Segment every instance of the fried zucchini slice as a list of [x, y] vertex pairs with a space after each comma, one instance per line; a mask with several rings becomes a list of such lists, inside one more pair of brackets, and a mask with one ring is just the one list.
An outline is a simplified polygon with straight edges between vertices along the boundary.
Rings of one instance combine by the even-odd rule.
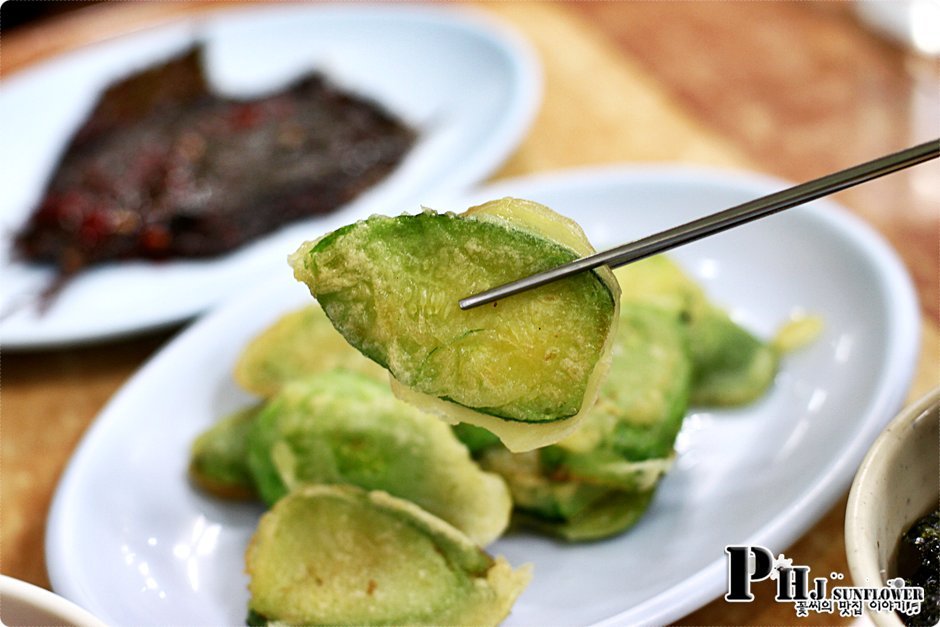
[[596, 404], [577, 431], [556, 444], [532, 452], [512, 453], [479, 429], [462, 425], [455, 427], [458, 437], [468, 445], [483, 467], [503, 476], [511, 488], [514, 504], [514, 519], [522, 524], [573, 541], [599, 539], [622, 531], [635, 523], [648, 506], [659, 481], [672, 465], [674, 442], [686, 411], [691, 381], [691, 366], [683, 330], [677, 318], [654, 305], [623, 303], [610, 372]]
[[453, 525], [484, 547], [505, 531], [511, 512], [511, 502], [507, 486], [498, 475], [482, 471], [445, 423], [393, 397], [387, 385], [353, 372], [337, 370], [287, 384], [270, 400], [255, 420], [249, 439], [248, 461], [255, 483], [263, 499], [270, 505], [298, 486], [309, 483], [350, 484], [371, 490], [382, 490], [411, 501]]
[[616, 329], [619, 287], [608, 269], [583, 273], [486, 306], [463, 312], [456, 303], [463, 296], [564, 263], [594, 251], [577, 224], [536, 203], [508, 198], [473, 208], [461, 216], [429, 212], [393, 217], [373, 216], [303, 245], [290, 257], [296, 278], [306, 284], [335, 326], [352, 345], [391, 372], [393, 391], [403, 399], [455, 422], [475, 423], [492, 431], [512, 450], [528, 450], [555, 442], [571, 432], [596, 399], [597, 389], [606, 374], [610, 347]]
[[766, 393], [773, 382], [779, 367], [780, 355], [777, 343], [763, 341], [733, 321], [725, 311], [710, 302], [703, 290], [669, 257], [659, 255], [618, 268], [615, 273], [622, 287], [623, 301], [654, 304], [679, 317], [685, 324], [693, 367], [691, 403], [698, 406], [737, 406], [752, 402]]
[[[623, 491], [608, 489], [590, 501], [588, 505], [566, 516], [554, 517], [547, 517], [541, 514], [534, 514], [529, 510], [519, 510], [516, 516], [519, 523], [533, 530], [571, 542], [580, 542], [604, 539], [621, 533], [635, 525], [647, 510], [655, 493], [654, 489], [642, 491]], [[570, 503], [573, 499], [568, 495], [556, 495], [555, 503]], [[586, 491], [585, 486], [579, 486], [578, 491]]]
[[676, 262], [666, 255], [657, 255], [616, 268], [614, 273], [621, 287], [623, 302], [643, 303], [658, 307], [666, 313], [686, 321], [699, 316], [711, 306], [705, 293], [699, 285], [690, 278]]
[[[234, 378], [243, 389], [263, 397], [272, 397], [286, 382], [339, 368], [358, 372], [380, 381], [387, 379], [386, 371], [351, 347], [334, 328], [318, 304], [314, 303], [284, 315], [250, 341], [239, 357], [234, 370]], [[192, 444], [189, 471], [190, 477], [197, 486], [216, 497], [228, 499], [248, 499], [257, 496], [247, 460], [247, 442], [253, 420], [262, 408], [262, 403], [240, 410], [220, 420], [199, 436]]]
[[196, 438], [191, 445], [189, 472], [190, 479], [201, 489], [219, 498], [234, 500], [246, 500], [257, 496], [247, 459], [249, 434], [255, 418], [262, 408], [261, 403], [240, 410], [220, 420]]
[[356, 371], [383, 381], [387, 375], [385, 370], [351, 347], [335, 329], [318, 304], [314, 303], [300, 309], [287, 313], [251, 340], [239, 357], [234, 370], [234, 378], [243, 389], [264, 397], [273, 396], [285, 382], [338, 368]]
[[772, 343], [764, 342], [736, 323], [723, 310], [712, 308], [691, 320], [688, 329], [690, 350], [693, 362], [694, 375], [692, 393], [692, 403], [699, 406], [738, 406], [750, 403], [763, 396], [772, 384], [778, 371], [780, 356]]
[[316, 486], [303, 487], [281, 500], [263, 516], [246, 552], [246, 569], [250, 576], [250, 622], [298, 625], [463, 625], [496, 625], [504, 619], [532, 576], [527, 565], [515, 570], [501, 557], [491, 558], [460, 531], [412, 503], [378, 491], [369, 492], [350, 486]]

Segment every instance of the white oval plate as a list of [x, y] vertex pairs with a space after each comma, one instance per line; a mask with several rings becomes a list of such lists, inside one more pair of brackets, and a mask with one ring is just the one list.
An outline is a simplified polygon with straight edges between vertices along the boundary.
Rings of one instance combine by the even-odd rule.
[[[697, 411], [689, 416], [678, 439], [678, 459], [645, 517], [628, 533], [607, 541], [572, 546], [526, 534], [506, 536], [489, 549], [516, 564], [534, 563], [534, 580], [515, 605], [506, 625], [662, 624], [678, 619], [722, 593], [725, 544], [752, 543], [782, 552], [845, 492], [863, 453], [905, 398], [918, 350], [919, 317], [912, 285], [896, 256], [874, 232], [831, 203], [821, 201], [682, 247], [674, 256], [742, 323], [767, 337], [796, 309], [824, 317], [825, 331], [810, 347], [786, 357], [772, 391], [757, 404], [733, 411]], [[236, 356], [249, 339], [283, 313], [310, 301], [304, 287], [294, 282], [286, 266], [266, 284], [201, 319], [162, 350], [112, 400], [82, 441], [57, 490], [47, 530], [47, 562], [55, 589], [113, 624], [238, 624], [244, 619], [247, 597], [242, 553], [261, 513], [259, 506], [226, 504], [203, 495], [186, 483], [189, 442], [215, 419], [249, 402], [229, 376]], [[506, 182], [440, 209], [457, 210], [484, 198], [514, 195], [539, 200], [578, 220], [601, 249], [784, 187], [781, 181], [686, 168], [635, 167], [563, 173]]]
[[[217, 11], [206, 17], [140, 32], [77, 51], [6, 79], [0, 97], [0, 134], [6, 159], [0, 173], [0, 265], [4, 278], [0, 312], [14, 311], [0, 320], [0, 339], [4, 349], [38, 348], [107, 339], [179, 322], [195, 315], [282, 265], [285, 254], [304, 240], [371, 213], [396, 213], [420, 201], [478, 183], [505, 159], [528, 128], [540, 99], [540, 73], [531, 51], [513, 32], [475, 12], [438, 7], [294, 5]], [[65, 143], [107, 83], [135, 70], [158, 62], [198, 40], [207, 45], [207, 73], [214, 86], [223, 93], [249, 95], [280, 86], [301, 73], [317, 68], [340, 85], [374, 99], [419, 129], [419, 142], [399, 168], [381, 184], [332, 215], [295, 224], [222, 257], [206, 261], [121, 262], [88, 269], [67, 286], [43, 315], [28, 305], [51, 279], [53, 271], [11, 259], [11, 235], [24, 223], [38, 199]]]

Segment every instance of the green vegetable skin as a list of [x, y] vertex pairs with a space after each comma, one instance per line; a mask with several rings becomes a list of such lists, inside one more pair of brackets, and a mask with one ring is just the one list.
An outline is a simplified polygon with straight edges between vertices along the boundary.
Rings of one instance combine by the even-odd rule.
[[440, 625], [495, 625], [505, 618], [516, 598], [530, 581], [530, 571], [526, 566], [514, 571], [502, 558], [493, 559], [452, 526], [411, 503], [382, 492], [368, 492], [349, 486], [307, 486], [283, 498], [263, 517], [246, 553], [246, 568], [250, 576], [250, 622], [301, 625], [431, 624]]
[[701, 406], [740, 406], [754, 401], [763, 396], [772, 383], [779, 367], [779, 355], [773, 345], [762, 341], [734, 322], [723, 311], [712, 309], [690, 322], [688, 331], [691, 356], [695, 375], [692, 390], [692, 403]]
[[619, 291], [610, 273], [585, 273], [482, 308], [462, 312], [456, 303], [462, 296], [572, 260], [591, 248], [577, 226], [540, 205], [511, 198], [475, 208], [462, 216], [429, 213], [391, 218], [376, 216], [338, 230], [297, 250], [291, 261], [297, 278], [306, 283], [329, 317], [348, 342], [393, 374], [393, 390], [406, 400], [456, 421], [475, 423], [494, 432], [513, 450], [528, 450], [553, 442], [573, 430], [583, 412], [593, 404], [597, 387], [606, 372], [608, 352], [616, 324]]
[[254, 498], [256, 493], [248, 462], [248, 440], [254, 421], [263, 406], [259, 404], [238, 411], [220, 420], [196, 438], [191, 447], [189, 471], [190, 478], [203, 490], [217, 497], [236, 500]]
[[289, 383], [267, 403], [254, 422], [248, 441], [248, 464], [261, 497], [270, 505], [305, 483], [350, 484], [371, 490], [378, 489], [411, 501], [452, 524], [482, 546], [498, 538], [509, 522], [511, 503], [507, 487], [499, 476], [481, 470], [445, 423], [395, 398], [386, 385], [352, 372], [337, 370]]

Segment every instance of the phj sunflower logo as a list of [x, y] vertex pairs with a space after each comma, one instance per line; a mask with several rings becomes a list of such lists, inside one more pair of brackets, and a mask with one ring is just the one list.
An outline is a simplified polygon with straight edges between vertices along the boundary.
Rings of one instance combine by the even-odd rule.
[[810, 577], [810, 566], [793, 565], [793, 560], [785, 557], [781, 552], [776, 559], [771, 551], [762, 546], [731, 545], [724, 547], [727, 558], [727, 589], [724, 598], [727, 602], [740, 603], [751, 602], [756, 598], [751, 592], [751, 583], [769, 579], [776, 581], [776, 602], [793, 603], [797, 617], [805, 617], [811, 612], [832, 614], [837, 611], [843, 617], [861, 616], [865, 608], [878, 612], [895, 611], [909, 615], [917, 614], [924, 599], [924, 589], [918, 586], [907, 586], [901, 577], [887, 581], [887, 586], [874, 588], [843, 586], [829, 587], [830, 582], [840, 582], [845, 579], [843, 574], [834, 572], [827, 577]]

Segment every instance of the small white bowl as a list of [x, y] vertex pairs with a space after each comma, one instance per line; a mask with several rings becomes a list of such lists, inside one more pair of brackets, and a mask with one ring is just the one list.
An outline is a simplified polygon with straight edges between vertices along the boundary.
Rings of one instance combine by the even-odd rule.
[[80, 607], [46, 589], [34, 585], [5, 575], [0, 575], [0, 624], [11, 626], [31, 626], [29, 627], [67, 625], [77, 627], [105, 627], [105, 624]]
[[[940, 507], [940, 388], [939, 386], [894, 418], [876, 440], [864, 459], [855, 477], [850, 493], [846, 512], [845, 539], [849, 569], [854, 585], [861, 587], [883, 587], [889, 579], [897, 576], [896, 562], [899, 540], [916, 520]], [[869, 616], [877, 627], [903, 627], [903, 623], [894, 612], [869, 612]]]

